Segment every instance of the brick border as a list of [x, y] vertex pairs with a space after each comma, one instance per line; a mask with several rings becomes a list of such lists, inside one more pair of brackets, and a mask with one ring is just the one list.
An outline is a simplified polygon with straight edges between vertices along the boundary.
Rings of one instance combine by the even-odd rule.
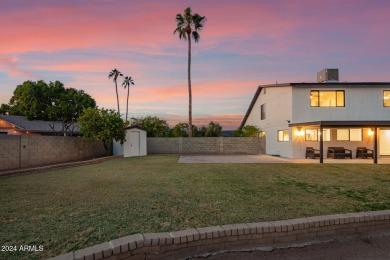
[[183, 259], [204, 254], [234, 250], [251, 249], [290, 243], [302, 243], [314, 240], [321, 240], [340, 235], [348, 235], [390, 228], [390, 210], [340, 214], [268, 222], [225, 225], [183, 230], [174, 232], [137, 234], [121, 238], [55, 257], [50, 259], [61, 260], [134, 259]]
[[102, 162], [119, 158], [123, 158], [123, 155], [117, 155], [115, 156], [109, 156], [91, 159], [91, 160], [80, 161], [65, 163], [50, 165], [38, 167], [29, 168], [13, 170], [9, 171], [0, 171], [0, 178], [23, 175], [41, 172], [56, 169], [60, 169], [79, 166], [94, 164]]

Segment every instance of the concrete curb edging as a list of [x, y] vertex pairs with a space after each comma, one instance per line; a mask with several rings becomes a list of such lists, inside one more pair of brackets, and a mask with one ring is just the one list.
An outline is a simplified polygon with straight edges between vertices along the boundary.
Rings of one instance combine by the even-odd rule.
[[64, 163], [51, 165], [36, 167], [31, 168], [19, 169], [8, 171], [0, 172], [0, 178], [4, 177], [8, 177], [22, 175], [29, 174], [46, 171], [50, 170], [67, 168], [72, 167], [87, 165], [94, 164], [102, 162], [109, 160], [120, 158], [123, 158], [123, 155], [118, 155], [114, 156], [109, 156], [91, 159], [92, 160], [79, 161]]
[[69, 260], [128, 259], [185, 259], [189, 257], [214, 252], [274, 246], [276, 245], [326, 239], [333, 236], [361, 233], [390, 228], [390, 210], [340, 214], [267, 222], [225, 225], [185, 230], [167, 233], [151, 233], [131, 235], [55, 257], [50, 259], [57, 260]]

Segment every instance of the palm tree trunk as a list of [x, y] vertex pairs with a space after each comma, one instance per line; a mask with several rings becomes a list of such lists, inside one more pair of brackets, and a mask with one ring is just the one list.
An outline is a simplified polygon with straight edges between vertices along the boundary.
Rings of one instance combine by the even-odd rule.
[[189, 137], [192, 137], [192, 99], [191, 80], [191, 36], [192, 35], [188, 34], [188, 83], [189, 101], [189, 133], [188, 131]]
[[128, 90], [127, 94], [127, 98], [126, 111], [126, 121], [125, 121], [127, 125], [128, 112], [128, 108], [129, 94], [130, 85], [126, 87], [128, 88]]
[[117, 85], [117, 81], [115, 80], [116, 93], [117, 99], [117, 103], [118, 113], [120, 116], [119, 103], [119, 99]]

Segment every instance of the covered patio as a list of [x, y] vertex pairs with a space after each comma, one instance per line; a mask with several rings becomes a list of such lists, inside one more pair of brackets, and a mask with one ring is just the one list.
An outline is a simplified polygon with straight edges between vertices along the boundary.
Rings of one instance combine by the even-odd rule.
[[[301, 155], [309, 147], [313, 147], [317, 152], [313, 158], [319, 157], [319, 163], [324, 163], [325, 157], [328, 164], [329, 159], [334, 163], [339, 161], [345, 163], [348, 159], [340, 159], [343, 158], [350, 158], [351, 163], [372, 163], [377, 164], [379, 159], [386, 161], [390, 155], [390, 121], [316, 121], [312, 122], [294, 123], [289, 124], [293, 131], [293, 153]], [[333, 150], [332, 148], [341, 148], [345, 147], [346, 152], [343, 156], [335, 157], [331, 159], [328, 158], [329, 152]], [[356, 155], [358, 148], [363, 148], [371, 150], [369, 156], [364, 157], [373, 159], [356, 159]]]

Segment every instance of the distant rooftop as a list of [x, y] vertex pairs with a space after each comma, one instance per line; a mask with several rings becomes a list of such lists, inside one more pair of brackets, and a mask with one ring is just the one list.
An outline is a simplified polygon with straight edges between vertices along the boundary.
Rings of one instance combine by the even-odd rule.
[[[62, 130], [62, 123], [57, 121], [53, 121], [33, 120], [28, 120], [26, 116], [0, 115], [0, 120], [3, 120], [10, 124], [15, 126], [18, 130], [22, 130], [31, 132], [44, 133], [57, 132], [61, 132]], [[74, 133], [78, 133], [79, 132], [79, 128], [77, 124], [75, 126]], [[50, 126], [54, 127], [54, 132], [53, 130]]]

